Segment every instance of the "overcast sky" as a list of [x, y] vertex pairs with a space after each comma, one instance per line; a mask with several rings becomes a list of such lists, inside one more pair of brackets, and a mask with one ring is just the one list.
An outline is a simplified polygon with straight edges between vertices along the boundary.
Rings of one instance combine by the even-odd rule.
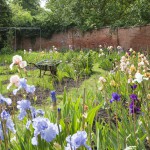
[[45, 6], [46, 0], [41, 0], [41, 7], [44, 7]]

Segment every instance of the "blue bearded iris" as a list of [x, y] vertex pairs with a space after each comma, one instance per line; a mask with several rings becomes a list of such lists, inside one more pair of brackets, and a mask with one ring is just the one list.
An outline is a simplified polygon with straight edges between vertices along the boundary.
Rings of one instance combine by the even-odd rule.
[[16, 95], [19, 90], [23, 88], [23, 90], [24, 88], [26, 92], [29, 93], [34, 93], [35, 91], [35, 86], [33, 85], [31, 86], [27, 84], [27, 80], [25, 78], [21, 78], [19, 81], [19, 87], [17, 89], [13, 90], [13, 94]]
[[56, 136], [57, 134], [58, 136], [59, 132], [57, 124], [50, 123], [50, 121], [46, 118], [40, 117], [38, 117], [34, 119], [33, 120], [34, 136], [32, 139], [32, 144], [34, 145], [38, 145], [38, 143], [37, 138], [39, 134], [41, 138], [42, 139], [43, 139], [48, 142], [51, 142]]
[[20, 100], [22, 101], [18, 101], [17, 104], [18, 104], [17, 107], [20, 111], [20, 113], [18, 117], [19, 120], [21, 120], [27, 115], [27, 111], [30, 110], [31, 102], [28, 100]]
[[33, 119], [37, 117], [38, 116], [43, 116], [44, 115], [44, 111], [40, 109], [36, 110], [35, 108], [31, 106], [31, 102], [28, 100], [20, 100], [22, 101], [18, 101], [17, 104], [18, 104], [17, 107], [20, 111], [20, 113], [18, 117], [19, 120], [21, 120], [28, 114], [26, 113], [30, 113], [32, 118]]
[[87, 133], [84, 131], [78, 131], [78, 132], [72, 135], [73, 136], [69, 135], [66, 139], [67, 143], [67, 147], [65, 147], [65, 150], [71, 150], [69, 149], [75, 150], [79, 148], [80, 146], [84, 146], [88, 149], [86, 150], [91, 150], [91, 147], [86, 144], [87, 138]]
[[[6, 131], [8, 131], [8, 129], [14, 133], [16, 133], [16, 131], [14, 127], [15, 126], [13, 122], [9, 113], [4, 110], [3, 110], [1, 114], [1, 118], [3, 122], [5, 119], [6, 123], [5, 125], [6, 127]], [[2, 127], [2, 122], [0, 122], [0, 140], [4, 140], [3, 132]]]
[[5, 104], [10, 105], [12, 102], [13, 101], [9, 98], [7, 98], [3, 97], [0, 93], [0, 104], [7, 103]]

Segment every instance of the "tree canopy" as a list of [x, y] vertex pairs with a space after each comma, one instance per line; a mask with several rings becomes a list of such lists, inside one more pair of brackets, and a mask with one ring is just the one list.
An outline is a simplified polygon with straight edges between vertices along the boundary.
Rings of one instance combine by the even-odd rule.
[[10, 25], [11, 23], [11, 11], [8, 4], [7, 4], [5, 0], [1, 0], [0, 5], [0, 27], [5, 27]]
[[5, 0], [1, 0], [2, 2], [0, 5], [2, 11], [5, 11], [0, 14], [2, 19], [0, 21], [0, 26], [5, 26], [8, 24], [14, 26], [37, 27], [41, 27], [42, 31], [42, 35], [46, 37], [51, 35], [52, 33], [61, 31], [66, 30], [69, 28], [75, 27], [84, 31], [93, 29], [97, 29], [106, 26], [116, 27], [120, 27], [138, 25], [142, 25], [150, 23], [150, 0], [122, 0], [118, 1], [114, 0], [47, 0], [45, 9], [40, 7], [40, 0], [9, 0], [8, 4]]
[[7, 4], [5, 0], [1, 0], [0, 5], [0, 49], [4, 47], [5, 42], [7, 39], [7, 34], [6, 36], [7, 31], [8, 30], [3, 27], [7, 27], [11, 26], [11, 15], [12, 17], [11, 11], [8, 4]]

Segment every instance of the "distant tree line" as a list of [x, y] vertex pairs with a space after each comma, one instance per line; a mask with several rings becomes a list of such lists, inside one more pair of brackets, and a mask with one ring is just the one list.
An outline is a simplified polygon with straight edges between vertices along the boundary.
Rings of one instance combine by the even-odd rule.
[[[113, 28], [120, 27], [124, 27], [138, 25], [144, 25], [150, 23], [150, 0], [47, 0], [45, 8], [40, 8], [40, 0], [0, 0], [0, 27], [8, 26], [23, 27], [40, 27], [42, 30], [42, 36], [47, 37], [51, 36], [55, 32], [65, 31], [70, 28], [75, 27], [83, 31], [91, 30], [94, 29], [98, 29], [102, 27], [109, 26]], [[17, 34], [21, 36], [32, 36], [37, 34], [35, 30], [31, 31], [27, 31], [17, 31]], [[0, 33], [0, 42], [3, 43], [1, 39], [5, 39]]]

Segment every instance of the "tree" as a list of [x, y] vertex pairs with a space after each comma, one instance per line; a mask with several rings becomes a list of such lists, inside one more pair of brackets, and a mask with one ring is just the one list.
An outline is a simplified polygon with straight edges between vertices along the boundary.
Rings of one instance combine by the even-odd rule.
[[[11, 12], [9, 7], [5, 0], [1, 0], [0, 7], [0, 27], [7, 27], [11, 26]], [[0, 31], [0, 49], [4, 47], [5, 41], [7, 40], [7, 36], [6, 34], [8, 30], [3, 28], [1, 28]]]
[[5, 27], [10, 25], [11, 23], [11, 13], [10, 9], [5, 0], [1, 0], [0, 7], [0, 19], [1, 17], [0, 22], [0, 27]]
[[11, 5], [10, 3], [10, 5], [12, 12], [12, 20], [13, 26], [17, 27], [18, 25], [18, 27], [23, 26], [23, 27], [27, 26], [31, 26], [32, 24], [33, 17], [30, 12], [31, 11], [24, 10], [21, 5], [12, 3]]
[[31, 12], [31, 15], [36, 15], [36, 14], [40, 7], [40, 0], [13, 0], [14, 5], [15, 4], [18, 4], [22, 6], [23, 9]]

